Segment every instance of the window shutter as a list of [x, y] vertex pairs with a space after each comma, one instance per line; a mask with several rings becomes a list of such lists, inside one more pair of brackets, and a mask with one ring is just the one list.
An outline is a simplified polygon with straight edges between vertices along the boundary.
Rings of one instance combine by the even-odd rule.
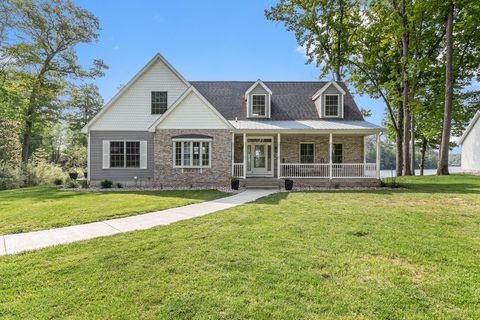
[[103, 163], [102, 168], [105, 169], [110, 168], [110, 141], [108, 140], [103, 140]]
[[146, 169], [147, 167], [147, 141], [140, 141], [140, 168], [142, 169]]

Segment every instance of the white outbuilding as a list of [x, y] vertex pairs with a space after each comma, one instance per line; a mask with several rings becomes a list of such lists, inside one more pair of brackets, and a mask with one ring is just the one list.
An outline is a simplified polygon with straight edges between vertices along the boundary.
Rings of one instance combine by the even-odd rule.
[[478, 111], [466, 129], [460, 140], [460, 144], [462, 149], [461, 156], [461, 166], [463, 171], [472, 172], [480, 172], [480, 111]]

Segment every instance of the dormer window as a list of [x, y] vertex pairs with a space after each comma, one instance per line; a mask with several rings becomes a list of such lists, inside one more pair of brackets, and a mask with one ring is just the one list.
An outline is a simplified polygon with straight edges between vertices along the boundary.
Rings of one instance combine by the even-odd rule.
[[325, 117], [339, 117], [340, 115], [339, 100], [339, 95], [335, 94], [336, 95], [328, 95], [328, 94], [324, 96], [325, 100]]
[[257, 116], [265, 116], [266, 114], [266, 95], [264, 94], [253, 94], [252, 97], [252, 115]]
[[152, 91], [151, 94], [151, 114], [153, 115], [158, 114], [162, 114], [166, 112], [168, 107], [168, 93], [165, 91]]

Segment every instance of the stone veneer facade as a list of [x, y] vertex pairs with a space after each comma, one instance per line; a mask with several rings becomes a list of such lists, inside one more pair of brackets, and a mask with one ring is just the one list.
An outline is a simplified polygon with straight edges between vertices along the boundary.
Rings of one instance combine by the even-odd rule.
[[[303, 135], [281, 134], [280, 154], [282, 163], [300, 163], [300, 153], [299, 149], [300, 143], [314, 143], [315, 147], [315, 156], [314, 163], [329, 163], [329, 135]], [[333, 135], [333, 144], [343, 144], [343, 163], [364, 163], [364, 143], [363, 136]], [[243, 162], [243, 134], [235, 134], [234, 157], [236, 163]], [[277, 176], [277, 134], [273, 135], [274, 151], [274, 168], [275, 166], [274, 176]], [[251, 138], [255, 135], [247, 135], [247, 138]], [[269, 135], [260, 135], [266, 137]]]
[[[154, 137], [154, 185], [161, 187], [201, 187], [205, 188], [212, 187], [228, 187], [231, 174], [231, 134], [229, 130], [200, 130], [178, 129], [162, 129], [156, 131]], [[212, 137], [212, 151], [211, 168], [193, 169], [189, 168], [183, 169], [173, 167], [173, 144], [172, 137], [187, 134], [198, 134]]]

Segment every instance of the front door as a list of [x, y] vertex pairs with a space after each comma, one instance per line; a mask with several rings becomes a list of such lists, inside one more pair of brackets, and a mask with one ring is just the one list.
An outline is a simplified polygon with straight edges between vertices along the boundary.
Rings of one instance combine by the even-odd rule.
[[265, 142], [249, 142], [247, 146], [247, 173], [252, 176], [271, 176], [273, 173], [272, 167], [273, 162], [272, 155], [272, 142]]

